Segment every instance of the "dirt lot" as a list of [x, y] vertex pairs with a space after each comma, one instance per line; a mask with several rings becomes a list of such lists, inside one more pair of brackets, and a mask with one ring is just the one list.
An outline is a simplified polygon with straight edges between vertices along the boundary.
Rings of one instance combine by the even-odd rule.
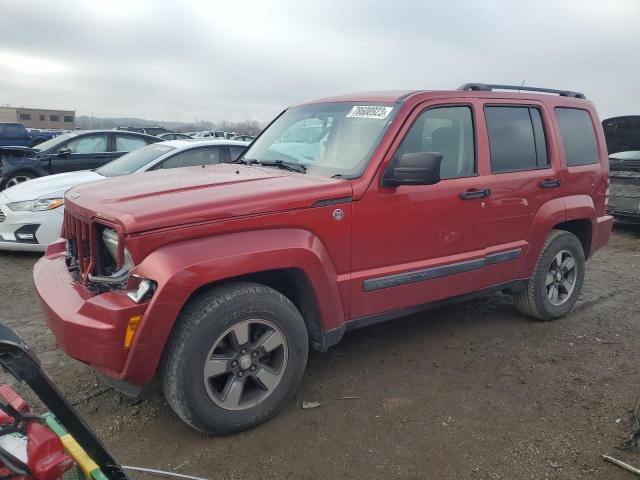
[[[0, 253], [0, 320], [15, 329], [39, 355], [47, 371], [123, 464], [161, 468], [216, 479], [292, 478], [366, 478], [521, 479], [634, 478], [630, 474], [600, 460], [606, 452], [640, 466], [640, 455], [615, 450], [630, 430], [630, 412], [640, 394], [638, 347], [640, 332], [640, 229], [618, 229], [607, 247], [589, 262], [584, 292], [574, 312], [565, 319], [547, 324], [529, 321], [516, 312], [507, 296], [498, 295], [478, 301], [452, 306], [351, 333], [327, 354], [311, 353], [307, 371], [295, 400], [275, 419], [252, 431], [226, 438], [209, 438], [189, 429], [170, 411], [157, 387], [143, 403], [134, 406], [103, 386], [90, 369], [64, 356], [43, 324], [31, 281], [31, 269], [38, 256]], [[302, 401], [325, 401], [349, 395], [357, 399], [339, 400], [315, 409], [301, 409]]]

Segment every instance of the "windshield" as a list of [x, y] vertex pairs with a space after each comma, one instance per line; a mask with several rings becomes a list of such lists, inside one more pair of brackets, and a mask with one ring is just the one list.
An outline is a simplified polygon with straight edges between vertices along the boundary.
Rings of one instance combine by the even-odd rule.
[[161, 144], [153, 144], [133, 151], [122, 156], [108, 163], [95, 171], [99, 174], [108, 177], [114, 177], [131, 174], [152, 162], [161, 156], [175, 149], [175, 147]]
[[63, 134], [41, 143], [33, 147], [34, 150], [41, 152], [57, 146], [66, 141], [78, 135], [76, 133], [72, 132], [70, 133]]
[[281, 161], [288, 164], [295, 164], [305, 166], [307, 173], [330, 177], [338, 176], [354, 178], [361, 175], [396, 112], [395, 104], [358, 105], [348, 102], [309, 104], [291, 108], [274, 121], [262, 135], [254, 141], [245, 153], [243, 159], [247, 161], [268, 162]]

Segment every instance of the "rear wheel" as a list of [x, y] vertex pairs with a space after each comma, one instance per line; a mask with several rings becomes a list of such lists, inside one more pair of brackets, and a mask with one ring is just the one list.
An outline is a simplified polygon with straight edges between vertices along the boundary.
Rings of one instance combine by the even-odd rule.
[[270, 288], [256, 283], [239, 283], [212, 289], [197, 296], [185, 307], [169, 340], [164, 360], [163, 385], [167, 401], [180, 418], [193, 427], [204, 432], [223, 435], [238, 432], [255, 426], [267, 420], [279, 411], [295, 391], [304, 371], [308, 350], [308, 339], [304, 322], [298, 310], [285, 296]]
[[529, 316], [542, 320], [554, 320], [567, 314], [574, 306], [580, 294], [584, 280], [585, 266], [585, 258], [582, 245], [575, 235], [567, 231], [553, 230], [549, 235], [546, 240], [532, 276], [526, 289], [519, 293], [514, 297], [516, 305], [520, 311]]

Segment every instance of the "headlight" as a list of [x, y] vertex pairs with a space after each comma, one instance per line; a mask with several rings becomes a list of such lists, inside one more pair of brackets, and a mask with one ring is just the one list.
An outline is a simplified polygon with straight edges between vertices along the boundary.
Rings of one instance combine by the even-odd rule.
[[[114, 230], [110, 228], [105, 228], [102, 233], [102, 240], [105, 247], [110, 254], [114, 261], [117, 262], [117, 256], [119, 241], [118, 233]], [[122, 268], [129, 270], [134, 266], [130, 253], [125, 246], [124, 253], [124, 263]]]
[[15, 202], [7, 204], [10, 209], [14, 211], [31, 211], [33, 212], [50, 210], [58, 208], [64, 204], [64, 198], [51, 198], [49, 199], [40, 199], [25, 201]]

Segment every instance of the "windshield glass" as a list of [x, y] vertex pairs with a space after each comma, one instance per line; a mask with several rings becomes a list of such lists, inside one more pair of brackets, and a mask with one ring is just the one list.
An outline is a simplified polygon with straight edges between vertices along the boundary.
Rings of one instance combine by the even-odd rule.
[[102, 176], [113, 177], [131, 174], [136, 171], [147, 165], [161, 156], [175, 149], [175, 147], [161, 144], [153, 144], [133, 151], [118, 158], [96, 170]]
[[327, 177], [340, 176], [353, 178], [361, 175], [396, 112], [396, 104], [357, 104], [346, 102], [303, 105], [289, 109], [273, 122], [263, 134], [251, 144], [243, 157], [246, 161], [268, 162], [279, 161], [292, 164], [303, 165], [308, 173]]
[[44, 151], [57, 146], [66, 141], [78, 135], [72, 131], [71, 133], [67, 133], [53, 138], [39, 144], [33, 147], [34, 150], [39, 151]]

